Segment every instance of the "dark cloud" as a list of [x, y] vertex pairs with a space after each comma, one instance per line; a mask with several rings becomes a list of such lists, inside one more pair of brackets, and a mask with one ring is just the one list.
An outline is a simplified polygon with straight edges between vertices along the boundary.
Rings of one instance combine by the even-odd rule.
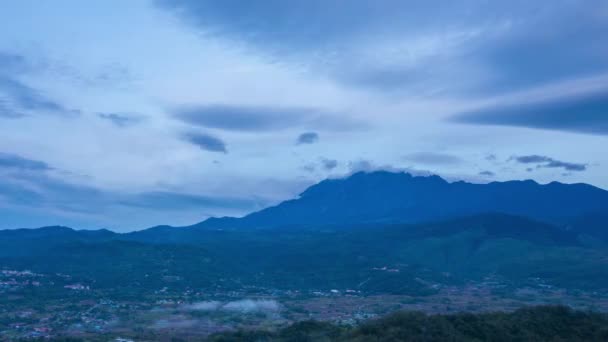
[[563, 0], [548, 2], [512, 1], [506, 2], [490, 2], [482, 0], [469, 0], [447, 3], [443, 1], [355, 0], [346, 2], [320, 0], [298, 1], [251, 1], [244, 4], [240, 1], [186, 0], [156, 0], [160, 7], [171, 11], [205, 35], [222, 38], [254, 49], [264, 55], [314, 67], [348, 85], [378, 88], [383, 91], [397, 89], [413, 92], [499, 92], [608, 71], [608, 48], [604, 41], [608, 35], [607, 2], [600, 0], [592, 0], [587, 3]]
[[520, 163], [528, 164], [532, 163], [536, 164], [541, 163], [552, 161], [552, 158], [546, 156], [534, 155], [529, 155], [525, 156], [513, 157], [514, 160]]
[[199, 26], [210, 34], [237, 40], [245, 40], [250, 44], [274, 51], [284, 53], [291, 51], [301, 52], [310, 49], [332, 49], [332, 44], [345, 45], [345, 41], [350, 41], [355, 36], [363, 35], [367, 31], [375, 31], [385, 25], [394, 24], [398, 27], [408, 24], [424, 24], [426, 20], [434, 19], [416, 17], [413, 6], [408, 6], [402, 1], [389, 0], [379, 4], [369, 1], [354, 0], [347, 3], [318, 0], [284, 2], [279, 0], [248, 2], [244, 3], [234, 0], [222, 1], [174, 0], [158, 0], [157, 3], [163, 8], [173, 11], [190, 23]]
[[325, 158], [321, 160], [321, 164], [323, 168], [327, 171], [330, 171], [334, 169], [338, 166], [338, 161], [334, 159], [325, 159]]
[[555, 160], [551, 160], [550, 162], [542, 166], [542, 167], [551, 168], [564, 168], [565, 170], [572, 171], [585, 171], [587, 168], [586, 164], [582, 164], [565, 162]]
[[187, 133], [183, 134], [183, 138], [187, 141], [201, 148], [201, 149], [213, 152], [217, 152], [228, 153], [228, 151], [225, 142], [218, 138], [214, 136], [208, 134], [198, 133]]
[[410, 154], [404, 157], [405, 160], [417, 163], [431, 165], [443, 165], [458, 164], [463, 162], [462, 158], [452, 155], [443, 153], [429, 152], [419, 152]]
[[608, 47], [602, 43], [608, 34], [608, 21], [605, 14], [608, 9], [608, 3], [601, 0], [593, 0], [585, 4], [565, 1], [527, 3], [521, 7], [529, 13], [521, 13], [523, 20], [513, 24], [509, 29], [497, 31], [479, 43], [473, 51], [478, 62], [483, 66], [493, 71], [492, 90], [499, 91], [515, 90], [524, 87], [607, 72], [608, 68]]
[[456, 122], [476, 124], [515, 126], [593, 134], [608, 135], [608, 92], [603, 92], [582, 96], [561, 98], [549, 101], [490, 107], [471, 112], [461, 114], [451, 119]]
[[[584, 171], [588, 168], [586, 164], [566, 162], [557, 160], [547, 156], [537, 155], [528, 155], [524, 156], [516, 156], [509, 159], [524, 164], [535, 164], [537, 168], [562, 168], [568, 171]], [[527, 168], [527, 171], [532, 171], [532, 168]]]
[[306, 144], [313, 144], [319, 141], [319, 134], [315, 132], [307, 132], [299, 135], [296, 142], [297, 145]]
[[480, 177], [481, 176], [494, 177], [495, 175], [495, 173], [491, 171], [486, 170], [484, 171], [479, 172]]
[[0, 153], [0, 168], [9, 169], [13, 169], [33, 171], [47, 171], [52, 169], [48, 164], [42, 161], [34, 160], [25, 158], [17, 155], [4, 153]]
[[273, 131], [296, 127], [306, 127], [333, 130], [348, 130], [365, 128], [364, 124], [347, 118], [343, 118], [334, 114], [311, 108], [295, 108], [273, 107], [215, 105], [197, 106], [181, 107], [173, 111], [175, 117], [189, 124], [210, 128], [240, 131]]
[[107, 120], [111, 122], [115, 125], [119, 127], [124, 127], [131, 126], [140, 122], [141, 122], [142, 118], [141, 117], [129, 114], [117, 113], [97, 113], [98, 117], [102, 119]]

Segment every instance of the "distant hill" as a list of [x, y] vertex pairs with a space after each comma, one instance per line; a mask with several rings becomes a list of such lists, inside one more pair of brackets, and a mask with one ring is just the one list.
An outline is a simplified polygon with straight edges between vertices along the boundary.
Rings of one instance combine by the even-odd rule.
[[360, 172], [344, 179], [332, 179], [323, 181], [309, 188], [297, 198], [240, 218], [212, 218], [193, 226], [199, 228], [258, 228], [339, 224], [343, 225], [367, 223], [418, 223], [493, 212], [522, 216], [554, 223], [565, 223], [574, 218], [597, 212], [608, 212], [608, 191], [586, 184], [565, 184], [554, 182], [544, 185], [539, 184], [531, 180], [521, 181], [494, 182], [487, 184], [473, 184], [461, 181], [450, 183], [437, 176], [419, 177], [404, 173], [396, 173], [380, 171], [369, 173]]
[[60, 226], [49, 226], [36, 229], [24, 229], [0, 230], [0, 257], [6, 257], [25, 256], [37, 254], [43, 255], [55, 246], [77, 241], [86, 242], [94, 242], [105, 241], [114, 238], [117, 234], [108, 230], [76, 230], [71, 228]]

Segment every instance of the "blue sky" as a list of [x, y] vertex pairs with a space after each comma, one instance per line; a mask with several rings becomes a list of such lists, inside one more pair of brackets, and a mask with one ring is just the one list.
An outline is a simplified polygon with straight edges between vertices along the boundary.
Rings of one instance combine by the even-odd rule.
[[126, 231], [158, 224], [186, 225], [214, 216], [241, 215], [295, 196], [309, 185], [327, 177], [340, 177], [357, 170], [385, 169], [438, 174], [450, 180], [485, 182], [529, 178], [539, 181], [584, 182], [608, 189], [608, 4], [604, 1], [433, 1], [293, 0], [241, 1], [227, 0], [31, 1], [5, 1], [0, 16], [0, 228], [31, 227], [55, 224]]

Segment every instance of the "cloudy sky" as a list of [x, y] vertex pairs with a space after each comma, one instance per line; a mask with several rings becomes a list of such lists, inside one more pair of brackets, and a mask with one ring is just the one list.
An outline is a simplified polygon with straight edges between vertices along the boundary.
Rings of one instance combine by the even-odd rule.
[[358, 170], [386, 169], [438, 174], [450, 180], [483, 182], [530, 178], [540, 182], [584, 182], [608, 189], [608, 1], [500, 1], [312, 0], [208, 1], [191, 0], [37, 1], [3, 1], [0, 12], [0, 228], [31, 227], [55, 224], [126, 231], [158, 224], [186, 225], [210, 216], [241, 215], [295, 196], [309, 185], [327, 177], [339, 177]]

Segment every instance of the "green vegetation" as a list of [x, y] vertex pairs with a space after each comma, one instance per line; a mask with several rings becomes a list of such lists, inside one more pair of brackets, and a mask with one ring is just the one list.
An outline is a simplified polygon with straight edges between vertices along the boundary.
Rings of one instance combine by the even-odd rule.
[[354, 290], [366, 294], [394, 294], [419, 296], [433, 294], [439, 286], [464, 284], [469, 281], [483, 281], [489, 277], [500, 279], [502, 283], [517, 286], [531, 283], [568, 289], [607, 290], [608, 272], [607, 249], [604, 245], [586, 244], [577, 234], [524, 218], [492, 214], [431, 224], [310, 227], [250, 230], [164, 229], [137, 234], [109, 236], [105, 234], [98, 239], [73, 237], [64, 242], [57, 239], [21, 239], [22, 251], [32, 250], [32, 254], [0, 257], [0, 266], [16, 269], [28, 269], [45, 274], [64, 273], [97, 289], [113, 289], [120, 285], [120, 295], [124, 297], [147, 290], [155, 291], [167, 286], [175, 290], [191, 288], [211, 290], [228, 290], [257, 287], [304, 291]]
[[218, 334], [211, 337], [210, 341], [227, 341], [285, 342], [292, 341], [304, 342], [324, 341], [480, 341], [608, 341], [608, 315], [577, 311], [561, 306], [542, 306], [520, 309], [512, 313], [457, 314], [447, 315], [428, 315], [417, 312], [400, 312], [353, 327], [345, 327], [319, 322], [300, 322], [275, 332], [259, 331], [246, 331]]

